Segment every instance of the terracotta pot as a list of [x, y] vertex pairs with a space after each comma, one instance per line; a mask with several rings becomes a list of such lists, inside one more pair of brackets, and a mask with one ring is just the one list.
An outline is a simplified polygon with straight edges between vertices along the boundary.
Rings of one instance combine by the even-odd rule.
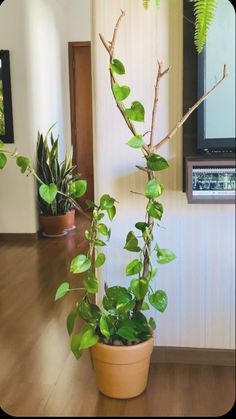
[[75, 229], [75, 210], [71, 210], [66, 213], [66, 226], [65, 230], [71, 230]]
[[93, 363], [96, 374], [97, 385], [101, 393], [109, 397], [120, 399], [127, 399], [135, 397], [142, 393], [146, 389], [147, 383], [151, 352], [152, 354], [154, 340], [151, 337], [150, 339], [140, 344], [129, 346], [112, 346], [99, 343], [92, 347], [91, 351]]
[[43, 233], [48, 236], [60, 236], [65, 234], [66, 225], [67, 221], [67, 216], [65, 213], [64, 215], [54, 216], [41, 216], [39, 217], [41, 228], [42, 226]]

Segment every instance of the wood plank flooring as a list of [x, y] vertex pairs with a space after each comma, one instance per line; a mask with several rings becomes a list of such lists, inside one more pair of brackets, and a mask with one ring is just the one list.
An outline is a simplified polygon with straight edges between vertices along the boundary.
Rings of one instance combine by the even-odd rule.
[[175, 364], [151, 364], [149, 383], [146, 392], [137, 398], [127, 401], [120, 401], [107, 398], [97, 391], [94, 375], [88, 354], [79, 361], [75, 360], [69, 349], [69, 340], [65, 327], [65, 319], [75, 300], [75, 295], [71, 294], [61, 301], [54, 302], [55, 291], [61, 282], [69, 280], [72, 285], [78, 285], [78, 278], [68, 272], [70, 261], [76, 254], [86, 251], [86, 242], [83, 238], [83, 233], [87, 226], [87, 220], [80, 219], [76, 233], [62, 239], [41, 239], [37, 241], [0, 242], [0, 405], [3, 410], [12, 416], [41, 416], [114, 417], [203, 416], [219, 416], [230, 410], [235, 400], [235, 380], [233, 367]]

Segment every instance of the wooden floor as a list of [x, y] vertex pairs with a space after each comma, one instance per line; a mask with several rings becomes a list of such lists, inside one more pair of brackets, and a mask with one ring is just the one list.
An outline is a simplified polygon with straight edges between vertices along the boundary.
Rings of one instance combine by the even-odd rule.
[[170, 364], [151, 364], [149, 383], [146, 392], [139, 397], [128, 401], [119, 401], [104, 397], [97, 391], [93, 372], [88, 355], [77, 362], [69, 351], [69, 340], [65, 327], [66, 314], [72, 308], [75, 296], [71, 295], [55, 304], [54, 299], [55, 291], [60, 283], [69, 280], [73, 286], [77, 283], [77, 278], [68, 272], [68, 266], [73, 256], [86, 250], [86, 243], [82, 236], [88, 222], [82, 220], [76, 233], [61, 239], [41, 239], [36, 242], [0, 242], [0, 313], [1, 317], [0, 334], [0, 404], [3, 410], [14, 416], [39, 416], [43, 417], [58, 416], [122, 417], [141, 416], [145, 417], [172, 416], [219, 416], [230, 410], [235, 400], [234, 377], [234, 369], [229, 367]]

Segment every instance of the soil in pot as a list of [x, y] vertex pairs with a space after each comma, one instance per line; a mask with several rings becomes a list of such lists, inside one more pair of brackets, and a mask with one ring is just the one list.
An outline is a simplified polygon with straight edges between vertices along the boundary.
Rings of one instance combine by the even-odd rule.
[[39, 218], [41, 227], [44, 235], [48, 237], [55, 237], [60, 236], [58, 237], [65, 235], [66, 233], [65, 228], [66, 230], [66, 226], [67, 218], [65, 213], [64, 215], [52, 216], [40, 216]]
[[154, 340], [151, 338], [146, 341], [136, 345], [130, 346], [113, 346], [99, 343], [92, 347], [91, 351], [98, 389], [105, 395], [112, 398], [123, 399], [127, 399], [135, 397], [141, 394], [146, 388], [147, 384], [151, 352], [152, 354]]

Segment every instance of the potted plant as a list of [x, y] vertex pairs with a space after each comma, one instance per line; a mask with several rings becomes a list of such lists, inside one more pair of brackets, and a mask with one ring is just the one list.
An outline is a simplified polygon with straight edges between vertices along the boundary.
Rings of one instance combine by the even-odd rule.
[[75, 209], [82, 213], [85, 217], [90, 218], [82, 209], [76, 200], [85, 194], [87, 187], [87, 181], [80, 179], [80, 175], [75, 172], [75, 168], [72, 164], [72, 154], [66, 156], [65, 160], [60, 165], [58, 161], [58, 140], [55, 140], [51, 132], [51, 148], [47, 143], [49, 134], [52, 128], [52, 126], [44, 139], [42, 134], [38, 134], [37, 151], [37, 169], [34, 168], [29, 158], [21, 155], [16, 150], [12, 151], [7, 149], [4, 143], [0, 140], [0, 170], [4, 169], [7, 163], [8, 158], [14, 158], [22, 174], [31, 175], [36, 179], [38, 186], [38, 197], [40, 213], [40, 223], [46, 236], [57, 236], [64, 235], [66, 230], [70, 230], [74, 224], [74, 213]]
[[[70, 153], [66, 153], [65, 159], [60, 163], [59, 162], [58, 137], [56, 140], [51, 131], [53, 127], [51, 127], [44, 138], [42, 134], [38, 133], [38, 138], [36, 151], [37, 161], [37, 174], [43, 183], [48, 185], [54, 183], [62, 193], [57, 195], [51, 204], [48, 203], [41, 197], [39, 189], [38, 198], [40, 214], [40, 223], [43, 230], [43, 234], [47, 236], [64, 235], [66, 232], [75, 228], [75, 203], [69, 198], [80, 198], [86, 191], [87, 187], [87, 183], [84, 179], [79, 181], [80, 189], [73, 192], [73, 189], [80, 177], [80, 175], [75, 171], [75, 167], [72, 162], [72, 149]], [[50, 145], [48, 145], [48, 139], [50, 133]]]
[[[71, 262], [70, 271], [75, 274], [86, 273], [82, 288], [77, 288], [84, 291], [84, 296], [82, 300], [77, 302], [74, 308], [67, 317], [67, 329], [71, 339], [71, 349], [78, 360], [85, 349], [90, 348], [97, 379], [98, 388], [104, 394], [110, 397], [126, 399], [137, 396], [146, 389], [150, 359], [153, 347], [153, 332], [156, 326], [153, 318], [147, 318], [144, 313], [149, 310], [150, 305], [160, 312], [164, 312], [168, 303], [168, 298], [164, 290], [158, 289], [155, 293], [152, 289], [152, 282], [156, 275], [158, 264], [168, 264], [176, 258], [175, 254], [171, 251], [154, 242], [154, 230], [160, 223], [163, 213], [163, 206], [159, 199], [164, 190], [164, 186], [158, 181], [157, 175], [159, 171], [167, 169], [169, 165], [165, 159], [157, 153], [158, 148], [165, 142], [172, 138], [176, 132], [184, 123], [195, 109], [221, 84], [227, 75], [225, 65], [222, 78], [218, 83], [192, 106], [176, 125], [159, 143], [155, 145], [155, 131], [158, 99], [161, 79], [168, 73], [170, 68], [163, 69], [163, 63], [159, 61], [155, 89], [149, 142], [144, 140], [145, 135], [138, 132], [134, 126], [134, 122], [143, 122], [145, 115], [144, 106], [139, 102], [134, 100], [129, 108], [123, 102], [130, 95], [130, 87], [118, 84], [116, 77], [125, 74], [125, 68], [122, 62], [115, 57], [115, 44], [120, 23], [125, 14], [123, 10], [114, 28], [112, 42], [107, 42], [100, 33], [100, 38], [110, 57], [110, 64], [109, 68], [111, 87], [116, 104], [132, 134], [132, 138], [128, 141], [128, 145], [132, 148], [140, 149], [145, 161], [144, 166], [136, 166], [148, 177], [143, 195], [146, 199], [146, 213], [142, 219], [135, 224], [135, 229], [128, 232], [124, 248], [137, 255], [125, 268], [125, 275], [132, 278], [128, 287], [118, 285], [110, 287], [106, 285], [101, 307], [93, 303], [92, 296], [97, 293], [99, 285], [96, 276], [96, 271], [105, 261], [104, 253], [98, 253], [94, 262], [95, 247], [104, 246], [105, 242], [100, 240], [98, 233], [110, 238], [110, 229], [101, 221], [106, 211], [112, 221], [115, 213], [114, 199], [107, 195], [102, 196], [99, 203], [93, 205], [93, 216], [90, 230], [85, 232], [85, 236], [89, 243], [89, 250], [87, 255], [78, 255]], [[57, 291], [55, 299], [58, 300], [71, 291], [69, 283], [62, 283]], [[78, 333], [73, 334], [75, 320], [77, 316], [84, 320], [85, 324], [82, 330]]]

